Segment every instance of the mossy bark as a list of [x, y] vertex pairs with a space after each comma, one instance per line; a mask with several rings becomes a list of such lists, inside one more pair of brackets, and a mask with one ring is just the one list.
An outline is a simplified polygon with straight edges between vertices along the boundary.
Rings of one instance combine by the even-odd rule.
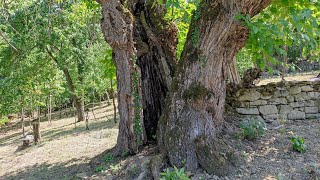
[[[229, 167], [227, 161], [219, 155], [220, 148], [214, 149], [217, 144], [224, 144], [217, 140], [217, 136], [221, 131], [224, 124], [223, 114], [224, 110], [227, 69], [228, 65], [232, 62], [234, 56], [244, 45], [248, 36], [249, 31], [233, 18], [240, 13], [252, 16], [257, 14], [271, 2], [271, 0], [241, 0], [237, 1], [223, 0], [210, 0], [208, 1], [202, 1], [193, 16], [185, 47], [180, 61], [179, 70], [175, 76], [178, 86], [177, 88], [173, 89], [168, 100], [168, 111], [164, 113], [163, 117], [159, 123], [159, 145], [163, 153], [168, 155], [170, 161], [173, 165], [180, 166], [184, 165], [189, 170], [195, 170], [200, 166], [209, 172], [220, 172], [224, 170], [213, 170], [217, 168], [208, 164], [206, 159], [217, 161], [221, 161], [221, 166]], [[206, 153], [210, 149], [217, 152]]]
[[141, 73], [142, 104], [143, 110], [143, 124], [147, 138], [145, 140], [153, 141], [156, 140], [156, 133], [158, 122], [164, 106], [164, 101], [171, 83], [176, 61], [175, 57], [177, 41], [177, 30], [174, 25], [164, 20], [165, 13], [165, 4], [160, 4], [156, 1], [134, 0], [125, 1], [111, 0], [96, 0], [102, 5], [102, 9], [103, 18], [101, 23], [103, 32], [106, 40], [112, 47], [117, 69], [117, 78], [120, 125], [117, 146], [122, 151], [131, 151], [132, 143], [132, 120], [133, 116], [131, 90], [132, 92], [132, 69], [133, 63], [132, 59], [136, 57], [136, 62], [140, 69]]
[[129, 8], [135, 18], [134, 27], [134, 39], [137, 52], [137, 64], [141, 70], [142, 105], [143, 107], [143, 122], [148, 141], [151, 142], [156, 140], [156, 132], [159, 119], [163, 111], [165, 99], [169, 90], [175, 70], [176, 62], [177, 33], [178, 31], [174, 24], [164, 19], [165, 13], [166, 13], [165, 4], [160, 4], [156, 1], [151, 1], [139, 0], [137, 1], [132, 1], [128, 2]]

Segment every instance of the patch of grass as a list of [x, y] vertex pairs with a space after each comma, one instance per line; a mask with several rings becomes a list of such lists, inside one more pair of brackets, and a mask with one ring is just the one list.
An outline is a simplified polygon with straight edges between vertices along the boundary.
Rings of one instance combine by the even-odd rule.
[[293, 150], [298, 151], [296, 152], [304, 153], [306, 150], [306, 146], [304, 142], [305, 142], [304, 138], [296, 136], [292, 137], [291, 136], [290, 142], [291, 140]]
[[98, 172], [96, 173], [101, 172], [105, 170], [105, 167], [101, 165], [100, 165], [95, 168], [95, 172]]
[[285, 180], [284, 176], [285, 177], [282, 173], [280, 173], [276, 176], [276, 180]]
[[250, 140], [254, 140], [259, 137], [263, 136], [266, 130], [267, 130], [266, 125], [264, 122], [259, 121], [255, 119], [248, 119], [250, 120], [245, 120], [240, 123], [240, 127], [242, 130], [241, 134], [243, 138]]
[[133, 164], [130, 168], [130, 171], [129, 171], [132, 175], [136, 175], [137, 173], [137, 169], [138, 171], [137, 165]]
[[107, 154], [105, 156], [104, 155], [102, 159], [104, 160], [102, 161], [108, 162], [112, 162], [116, 159], [115, 158], [112, 154], [109, 153]]
[[[116, 157], [111, 154], [112, 153], [108, 153], [106, 154], [102, 157], [103, 163], [102, 165], [99, 165], [105, 168], [101, 170], [102, 169], [98, 166], [95, 171], [97, 172], [106, 171], [111, 172], [109, 173], [115, 174], [121, 169], [121, 165], [120, 163], [121, 159], [120, 157]], [[96, 170], [100, 170], [101, 171], [98, 171]], [[123, 156], [122, 158], [124, 158]]]
[[186, 174], [184, 168], [179, 169], [175, 166], [174, 165], [174, 169], [173, 171], [169, 169], [169, 168], [164, 171], [165, 172], [160, 173], [161, 177], [160, 180], [190, 180], [190, 179]]
[[6, 117], [4, 117], [0, 119], [0, 127], [4, 125], [6, 125], [4, 124], [10, 121], [7, 117]]

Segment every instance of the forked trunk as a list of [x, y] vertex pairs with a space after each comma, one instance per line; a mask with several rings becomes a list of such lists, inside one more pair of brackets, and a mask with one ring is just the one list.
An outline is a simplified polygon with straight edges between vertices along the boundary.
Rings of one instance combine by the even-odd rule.
[[[235, 1], [225, 0], [209, 0], [201, 2], [192, 19], [191, 27], [188, 35], [187, 40], [175, 78], [173, 82], [171, 95], [168, 99], [168, 106], [159, 123], [159, 145], [163, 153], [167, 154], [172, 165], [182, 166], [183, 161], [188, 170], [193, 170], [197, 169], [199, 165], [209, 172], [213, 173], [215, 168], [224, 168], [229, 164], [229, 160], [219, 153], [214, 153], [216, 152], [225, 148], [222, 141], [216, 138], [224, 124], [223, 114], [225, 101], [225, 95], [227, 68], [231, 62], [236, 52], [241, 49], [244, 45], [248, 35], [248, 29], [243, 26], [233, 18], [240, 13], [253, 16], [269, 4], [272, 0], [239, 0]], [[207, 163], [209, 159], [212, 163]]]

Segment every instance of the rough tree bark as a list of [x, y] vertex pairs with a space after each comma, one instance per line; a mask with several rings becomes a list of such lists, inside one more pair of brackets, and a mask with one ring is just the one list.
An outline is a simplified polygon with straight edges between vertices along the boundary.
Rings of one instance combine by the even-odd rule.
[[225, 101], [225, 95], [227, 67], [231, 62], [236, 52], [243, 47], [247, 38], [249, 31], [238, 22], [234, 20], [235, 16], [240, 13], [254, 16], [269, 4], [271, 0], [209, 0], [202, 1], [193, 16], [186, 44], [172, 86], [172, 91], [168, 100], [168, 106], [159, 123], [158, 142], [162, 152], [168, 156], [171, 163], [178, 166], [182, 166], [183, 161], [188, 170], [195, 170], [200, 166], [209, 172], [212, 172], [212, 167], [215, 163], [219, 165], [222, 156], [222, 165], [228, 162], [220, 153], [213, 153], [214, 149], [218, 151], [224, 149], [223, 143], [217, 137], [224, 124], [223, 114]]
[[173, 23], [164, 19], [166, 12], [165, 6], [166, 0], [161, 4], [157, 1], [133, 0], [127, 4], [130, 4], [130, 9], [135, 18], [134, 29], [134, 39], [136, 44], [137, 54], [137, 63], [141, 70], [142, 92], [143, 122], [148, 142], [155, 140], [158, 122], [163, 111], [165, 99], [170, 87], [174, 73], [176, 64], [176, 57], [177, 35], [178, 30]]
[[116, 68], [117, 83], [118, 97], [118, 107], [120, 119], [119, 126], [119, 132], [118, 136], [117, 143], [114, 153], [116, 155], [120, 155], [125, 152], [132, 153], [134, 152], [133, 118], [134, 116], [133, 99], [132, 95], [133, 87], [132, 83], [134, 70], [133, 67], [135, 55], [135, 50], [133, 38], [133, 18], [131, 13], [122, 4], [119, 0], [97, 0], [97, 2], [101, 4], [102, 8], [102, 12], [103, 18], [101, 21], [101, 26], [106, 42], [109, 43], [113, 50], [113, 57], [115, 62]]
[[240, 84], [241, 80], [240, 74], [239, 73], [237, 69], [236, 60], [235, 56], [232, 61], [228, 66], [228, 83], [239, 84]]
[[[126, 13], [122, 12], [124, 2], [116, 0], [112, 1], [97, 0], [103, 7], [102, 31], [103, 31], [107, 42], [112, 45], [117, 68], [119, 114], [120, 116], [120, 125], [118, 142], [117, 146], [127, 148], [122, 144], [128, 144], [132, 132], [131, 127], [132, 118], [130, 119], [132, 112], [122, 107], [130, 107], [131, 100], [122, 100], [119, 98], [124, 98], [124, 94], [130, 94], [132, 86], [129, 81], [131, 77], [128, 70], [131, 68], [133, 54], [129, 53], [137, 48], [136, 56], [137, 64], [141, 70], [141, 75], [143, 118], [143, 123], [141, 123], [145, 131], [143, 131], [146, 135], [148, 140], [155, 140], [156, 132], [158, 121], [161, 115], [164, 104], [164, 99], [169, 89], [171, 83], [176, 61], [175, 59], [177, 40], [177, 30], [174, 25], [169, 23], [164, 20], [165, 11], [164, 4], [160, 4], [156, 1], [132, 0], [126, 1], [125, 5], [127, 9]], [[130, 123], [124, 127], [123, 122]], [[126, 65], [124, 61], [130, 61]], [[128, 112], [120, 112], [121, 109]], [[125, 88], [129, 87], [126, 93]], [[124, 77], [129, 77], [124, 81]], [[133, 16], [133, 19], [127, 18]], [[121, 138], [124, 142], [120, 142]], [[117, 7], [120, 9], [115, 9]], [[126, 138], [121, 137], [126, 136]]]

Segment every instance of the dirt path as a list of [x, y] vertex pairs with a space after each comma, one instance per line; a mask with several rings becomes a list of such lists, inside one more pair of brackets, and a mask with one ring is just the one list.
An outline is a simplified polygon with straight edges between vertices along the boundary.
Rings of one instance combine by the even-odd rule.
[[[4, 133], [0, 133], [0, 179], [68, 179], [81, 172], [90, 170], [88, 163], [91, 159], [108, 149], [112, 148], [116, 144], [117, 130], [118, 125], [113, 122], [113, 107], [104, 105], [101, 108], [94, 111], [97, 119], [90, 122], [90, 131], [85, 130], [85, 122], [77, 123], [76, 129], [74, 124], [75, 118], [73, 117], [61, 119], [54, 119], [51, 126], [46, 122], [41, 123], [42, 142], [39, 146], [34, 146], [21, 150], [22, 141], [21, 140], [21, 130], [19, 129], [14, 130]], [[27, 126], [27, 130], [31, 133], [31, 129]], [[89, 113], [91, 119], [93, 119], [93, 115]]]

